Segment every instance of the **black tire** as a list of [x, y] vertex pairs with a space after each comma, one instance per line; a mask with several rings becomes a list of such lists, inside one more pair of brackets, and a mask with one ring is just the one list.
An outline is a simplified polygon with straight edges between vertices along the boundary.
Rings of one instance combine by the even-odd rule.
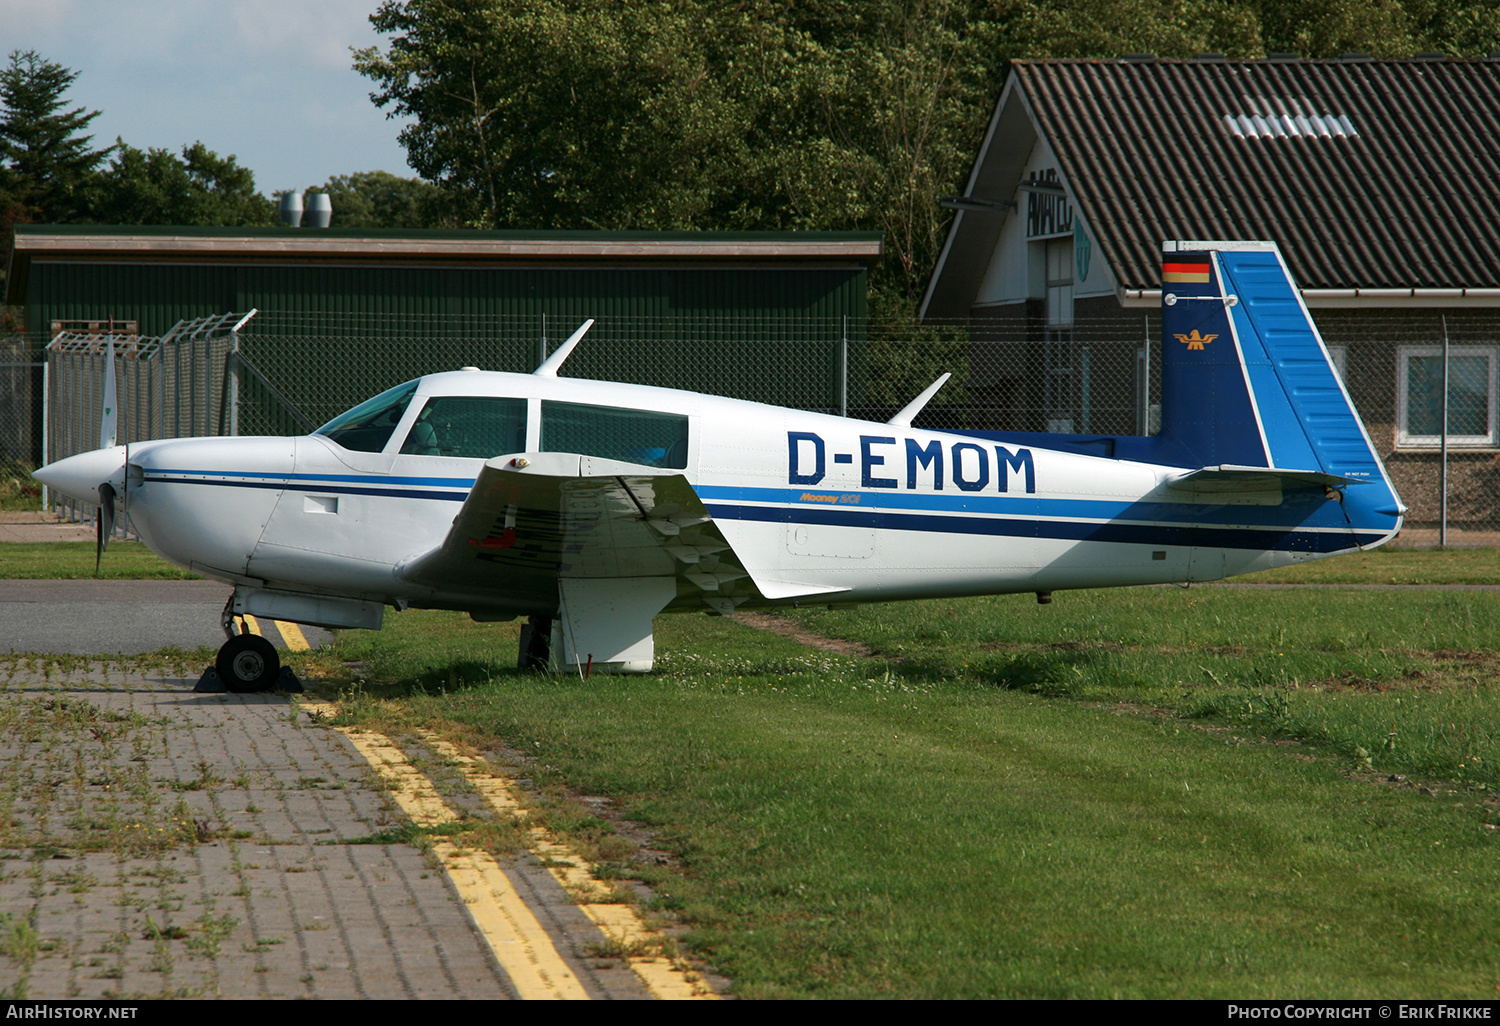
[[253, 693], [271, 690], [276, 682], [280, 668], [279, 656], [274, 646], [262, 637], [251, 634], [241, 634], [226, 642], [218, 651], [215, 666], [227, 690], [234, 693]]

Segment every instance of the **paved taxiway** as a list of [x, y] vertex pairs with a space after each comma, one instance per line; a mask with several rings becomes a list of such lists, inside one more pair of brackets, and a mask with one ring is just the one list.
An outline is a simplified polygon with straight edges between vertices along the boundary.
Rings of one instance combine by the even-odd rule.
[[[529, 851], [497, 860], [483, 851], [459, 849], [445, 839], [444, 824], [477, 818], [526, 819], [505, 774], [429, 735], [400, 739], [328, 725], [334, 711], [315, 696], [197, 694], [195, 681], [137, 660], [82, 659], [60, 666], [17, 656], [0, 660], [0, 791], [8, 800], [0, 840], [0, 921], [32, 924], [39, 944], [30, 962], [0, 957], [0, 992], [40, 999], [178, 997], [283, 998], [630, 998], [714, 996], [700, 977], [660, 954], [662, 941], [574, 856], [533, 827]], [[220, 645], [225, 585], [194, 581], [0, 581], [0, 652], [94, 655]], [[259, 620], [257, 628], [280, 647], [318, 645], [328, 633]], [[461, 768], [464, 784], [437, 786], [412, 763]], [[397, 829], [404, 821], [429, 830], [430, 847], [403, 842]]]
[[[478, 850], [453, 850], [441, 826], [466, 817], [523, 817], [504, 775], [432, 737], [403, 738], [399, 745], [377, 733], [329, 727], [332, 711], [312, 696], [196, 694], [192, 680], [119, 662], [81, 660], [65, 670], [19, 658], [0, 662], [0, 790], [9, 801], [0, 833], [0, 918], [32, 924], [38, 943], [30, 962], [0, 957], [0, 991], [38, 999], [172, 996], [250, 998], [628, 998], [712, 996], [700, 980], [647, 950], [653, 946], [633, 910], [606, 894], [594, 905], [587, 895], [601, 886], [567, 853], [540, 837], [529, 852], [497, 860]], [[412, 755], [440, 766], [461, 766], [468, 786], [438, 788], [413, 765]], [[396, 828], [407, 820], [433, 828], [431, 848], [404, 843]]]
[[[82, 655], [131, 655], [172, 646], [189, 649], [204, 645], [216, 649], [225, 641], [219, 620], [231, 588], [212, 581], [0, 580], [0, 652], [25, 652]], [[274, 621], [260, 620], [262, 632], [280, 648], [288, 647]], [[331, 635], [315, 628], [302, 628], [302, 633], [311, 647], [320, 646]]]

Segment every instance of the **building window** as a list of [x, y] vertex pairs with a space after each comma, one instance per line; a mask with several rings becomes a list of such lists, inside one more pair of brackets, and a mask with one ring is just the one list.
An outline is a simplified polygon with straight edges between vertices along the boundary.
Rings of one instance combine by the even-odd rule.
[[1046, 268], [1045, 314], [1048, 329], [1070, 329], [1074, 322], [1073, 299], [1073, 269], [1074, 257], [1072, 236], [1048, 240], [1045, 244]]
[[1045, 368], [1044, 401], [1047, 432], [1071, 433], [1087, 431], [1088, 412], [1079, 410], [1078, 377], [1080, 364], [1087, 375], [1088, 354], [1086, 350], [1079, 354], [1072, 341], [1072, 328], [1074, 323], [1073, 280], [1074, 253], [1072, 236], [1048, 240], [1044, 243], [1046, 268], [1044, 364]]
[[[1449, 347], [1448, 440], [1449, 446], [1498, 447], [1500, 438], [1497, 434], [1497, 351], [1496, 347], [1454, 346]], [[1442, 347], [1398, 347], [1397, 420], [1397, 446], [1429, 449], [1442, 443]]]

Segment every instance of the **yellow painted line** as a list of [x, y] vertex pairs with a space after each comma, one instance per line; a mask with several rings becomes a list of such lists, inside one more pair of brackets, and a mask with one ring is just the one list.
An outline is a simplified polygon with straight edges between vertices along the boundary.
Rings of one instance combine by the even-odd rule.
[[250, 633], [257, 636], [262, 636], [262, 631], [257, 619], [249, 614], [244, 614], [242, 618], [245, 624], [249, 629]]
[[[482, 851], [462, 850], [447, 840], [437, 839], [432, 849], [457, 889], [473, 921], [522, 998], [531, 999], [587, 999], [589, 994], [552, 944], [550, 936], [492, 857]], [[375, 732], [339, 728], [384, 779], [399, 807], [419, 826], [436, 826], [458, 818], [432, 785], [391, 741]], [[315, 702], [303, 704], [303, 708], [330, 718], [337, 712], [331, 705]]]
[[[543, 828], [531, 827], [531, 848], [606, 938], [604, 950], [625, 959], [650, 992], [659, 999], [715, 999], [719, 998], [690, 966], [669, 956], [670, 940], [651, 928], [632, 905], [619, 901], [612, 889], [593, 875], [584, 860], [566, 846], [555, 841]], [[507, 777], [493, 772], [485, 761], [465, 755], [450, 743], [426, 730], [416, 731], [436, 754], [458, 766], [470, 783], [492, 808], [503, 814], [526, 818], [526, 812], [518, 803]]]
[[296, 624], [277, 620], [273, 622], [281, 635], [288, 649], [294, 651], [307, 651], [311, 648], [304, 634]]

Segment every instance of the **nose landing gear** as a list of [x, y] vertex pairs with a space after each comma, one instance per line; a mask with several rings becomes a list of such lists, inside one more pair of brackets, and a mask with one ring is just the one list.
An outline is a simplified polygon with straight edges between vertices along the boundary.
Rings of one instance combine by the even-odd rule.
[[275, 684], [281, 667], [278, 653], [273, 645], [257, 634], [243, 633], [232, 637], [222, 645], [216, 656], [215, 667], [227, 690], [234, 693], [252, 693], [271, 690]]
[[226, 691], [245, 694], [277, 690], [302, 691], [301, 687], [289, 670], [283, 670], [276, 647], [257, 633], [251, 633], [249, 618], [234, 615], [232, 596], [222, 613], [221, 622], [227, 639], [217, 653], [214, 666], [205, 672], [195, 691]]

